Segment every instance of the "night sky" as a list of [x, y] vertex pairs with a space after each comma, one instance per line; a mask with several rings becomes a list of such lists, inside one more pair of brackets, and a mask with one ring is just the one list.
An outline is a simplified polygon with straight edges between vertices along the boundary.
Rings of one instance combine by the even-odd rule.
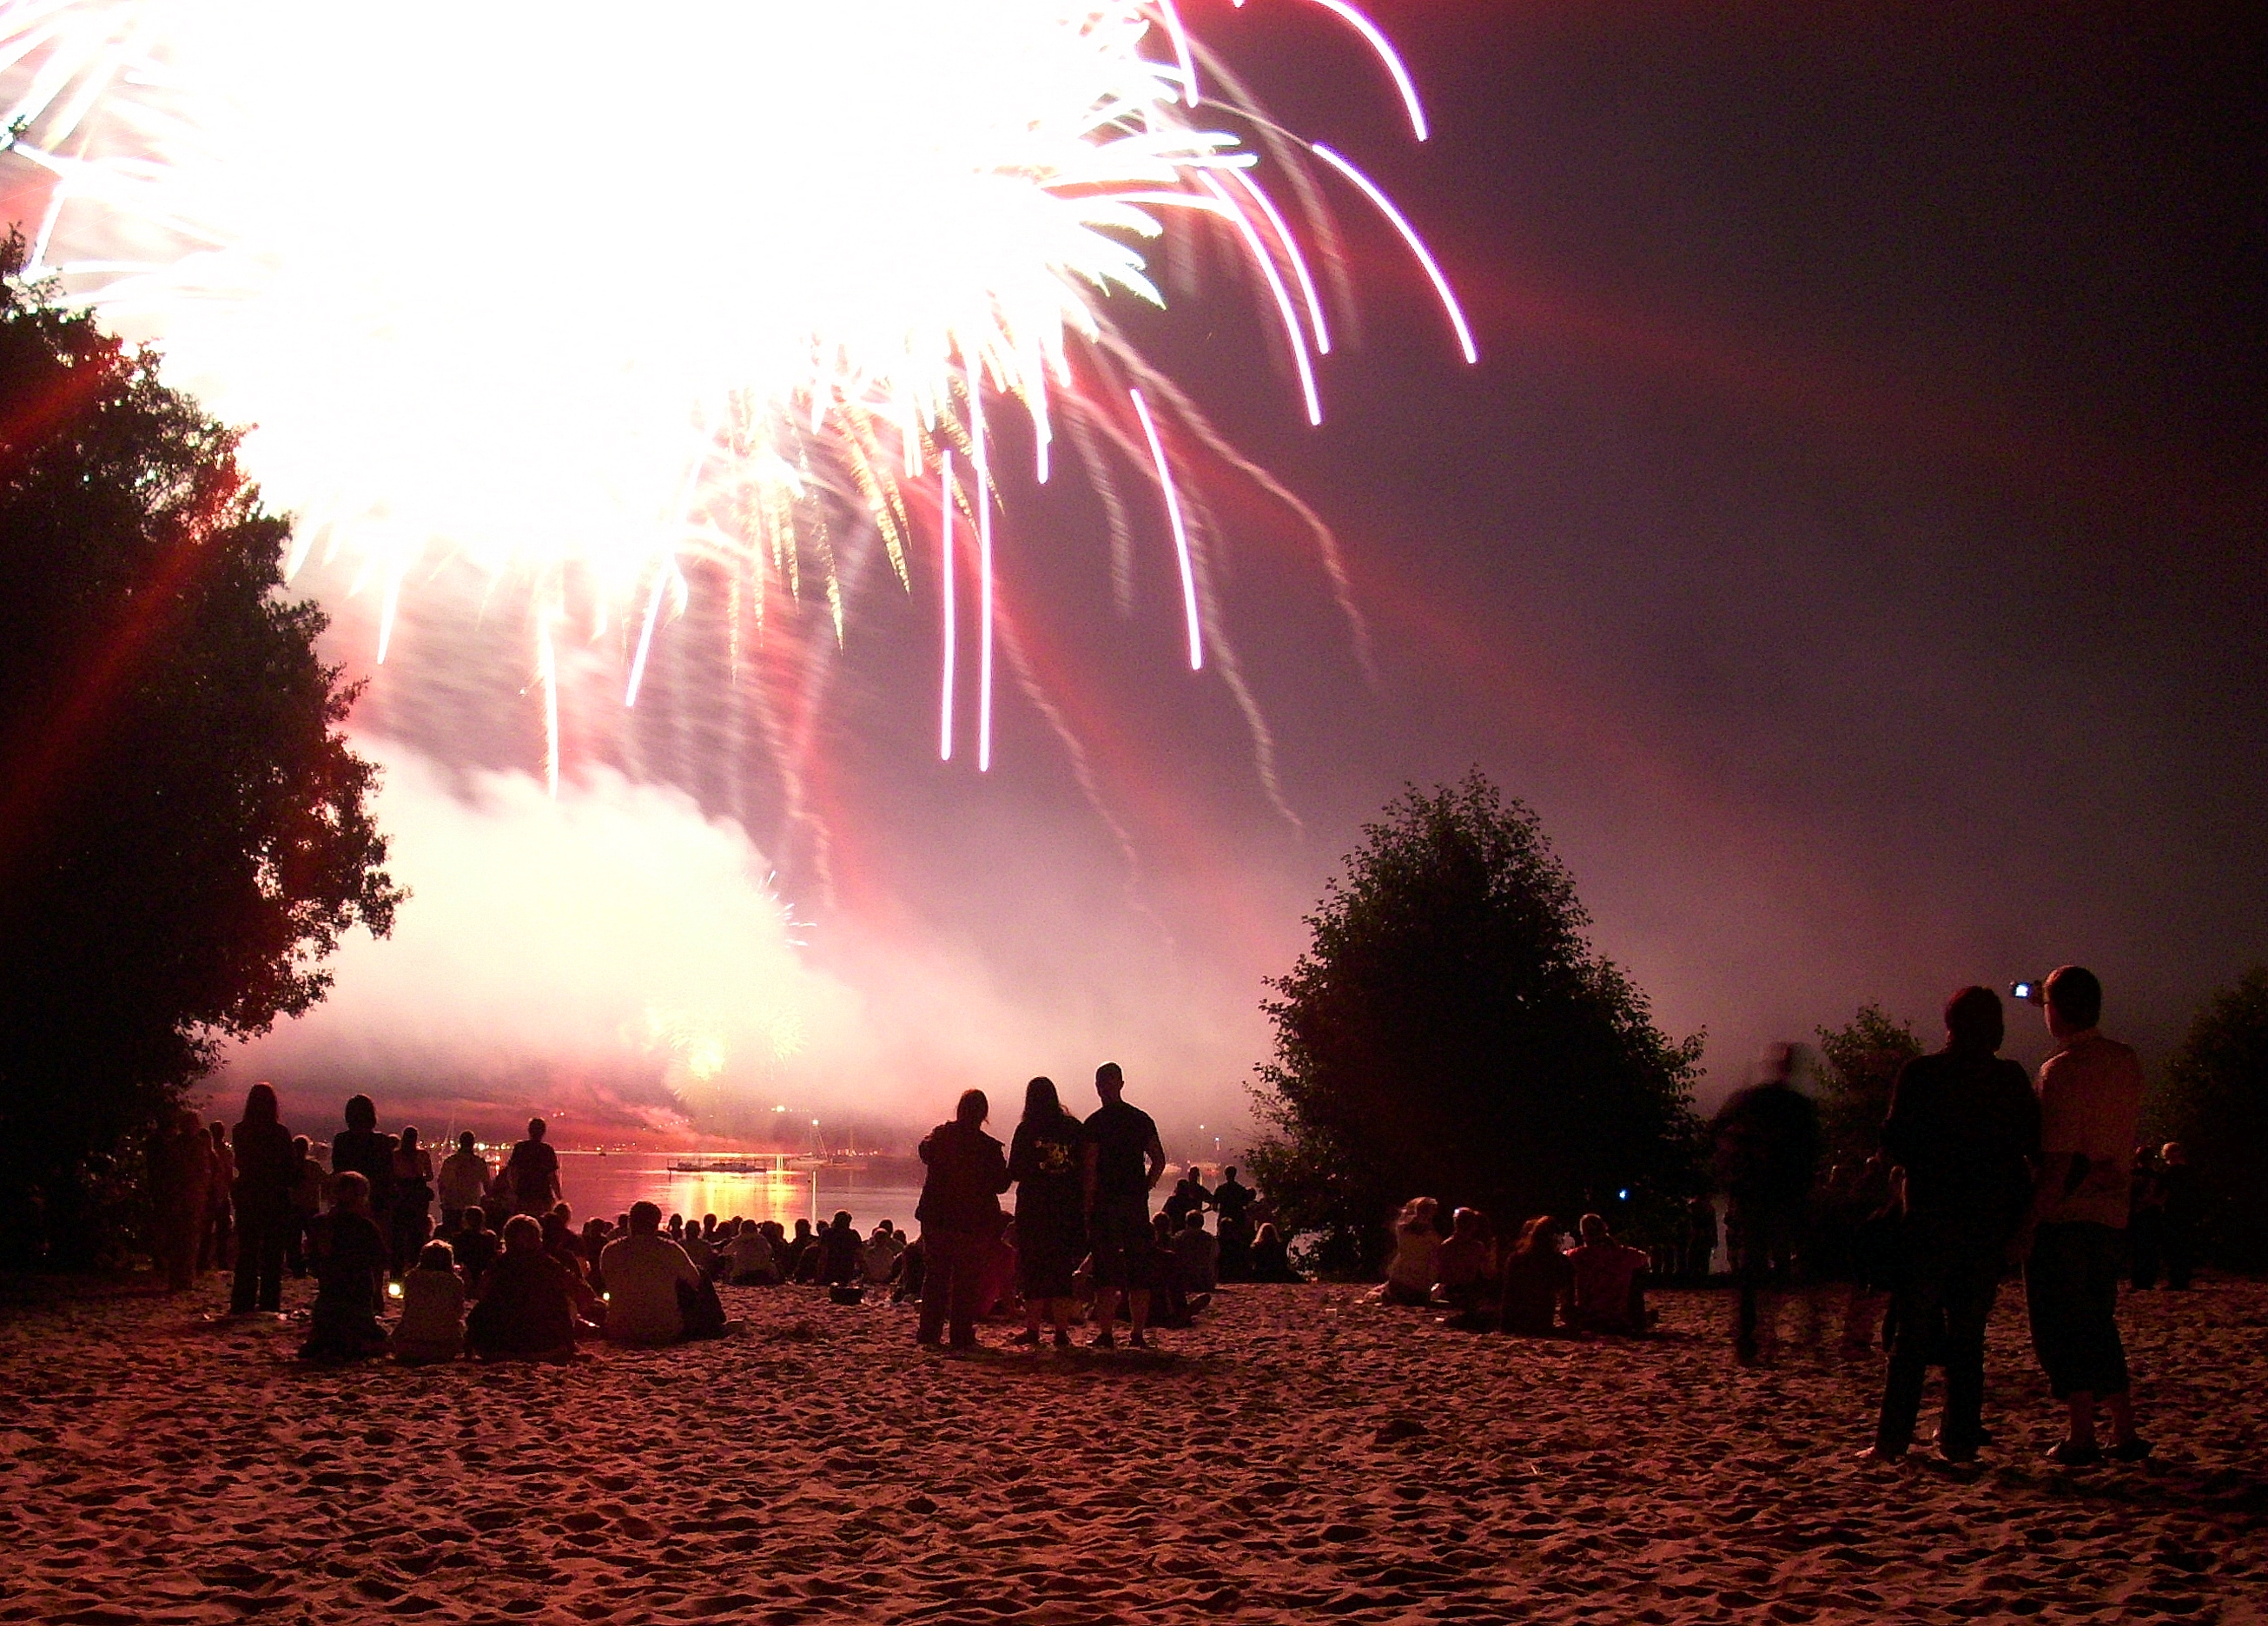
[[[2083, 960], [2106, 979], [2109, 1027], [2161, 1057], [2205, 994], [2267, 955], [2261, 553], [2267, 26], [2246, 7], [1375, 4], [1425, 95], [1433, 139], [1410, 143], [1387, 81], [1352, 35], [1313, 7], [1185, 0], [1183, 14], [1278, 118], [1364, 163], [1428, 236], [1472, 318], [1483, 361], [1468, 370], [1420, 274], [1357, 195], [1329, 180], [1357, 302], [1333, 313], [1357, 337], [1324, 364], [1325, 427], [1305, 426], [1281, 342], [1219, 254], [1182, 254], [1167, 270], [1173, 313], [1124, 321], [1241, 451], [1314, 507], [1338, 534], [1374, 652], [1374, 680], [1298, 521], [1184, 435], [1174, 448], [1217, 523], [1216, 602], [1273, 750], [1278, 807], [1220, 662], [1187, 673], [1171, 545], [1141, 469], [1117, 469], [1137, 541], [1127, 614], [1116, 607], [1102, 504], [1080, 479], [1006, 485], [1000, 543], [1008, 609], [1031, 672], [1079, 745], [1090, 785], [1005, 664], [994, 770], [935, 760], [935, 581], [918, 557], [910, 597], [853, 548], [847, 645], [815, 653], [822, 615], [777, 616], [766, 645], [787, 690], [765, 732], [728, 695], [713, 605], [666, 631], [650, 695], [627, 724], [593, 701], [568, 733], [572, 761], [683, 788], [707, 815], [739, 818], [801, 922], [797, 959], [840, 1005], [777, 1087], [883, 1124], [933, 1118], [971, 1081], [1007, 1098], [1030, 1071], [1081, 1083], [1110, 1054], [1182, 1142], [1237, 1119], [1242, 1081], [1266, 1050], [1262, 979], [1286, 969], [1326, 879], [1388, 798], [1479, 768], [1538, 813], [1591, 910], [1600, 950], [1629, 967], [1671, 1034], [1708, 1030], [1706, 1098], [1741, 1080], [1760, 1048], [1880, 1000], [1932, 1037], [1947, 992]], [[542, 747], [517, 620], [438, 589], [416, 604], [357, 725], [452, 774], [538, 769]], [[323, 1094], [346, 1058], [404, 1089], [541, 1101], [544, 1072], [491, 1056], [468, 1083], [438, 1039], [422, 1051], [416, 976], [372, 974], [353, 949], [335, 1004], [252, 1063]], [[670, 910], [688, 941], [707, 931], [701, 890], [658, 882], [606, 907]], [[580, 975], [639, 975], [593, 916]], [[447, 874], [405, 871], [416, 909], [453, 910]], [[541, 1004], [541, 957], [499, 924], [493, 955], [520, 962]], [[345, 606], [338, 651], [366, 665], [364, 616]], [[2012, 1052], [2042, 1048], [2021, 1017]]]

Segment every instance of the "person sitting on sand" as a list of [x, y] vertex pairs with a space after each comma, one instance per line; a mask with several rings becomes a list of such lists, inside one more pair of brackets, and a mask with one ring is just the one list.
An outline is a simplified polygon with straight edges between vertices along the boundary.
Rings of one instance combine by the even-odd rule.
[[904, 1240], [888, 1219], [880, 1223], [862, 1247], [861, 1268], [865, 1282], [874, 1286], [887, 1284], [896, 1273], [904, 1246]]
[[1211, 1294], [1217, 1289], [1220, 1248], [1218, 1239], [1204, 1229], [1203, 1210], [1193, 1210], [1187, 1215], [1171, 1240], [1176, 1284], [1185, 1295]]
[[480, 1359], [571, 1359], [578, 1330], [577, 1290], [583, 1285], [544, 1250], [541, 1225], [532, 1216], [516, 1214], [507, 1222], [503, 1233], [503, 1253], [483, 1279], [479, 1296], [468, 1319], [466, 1345]]
[[1210, 1293], [1189, 1291], [1181, 1274], [1176, 1243], [1184, 1230], [1177, 1226], [1168, 1213], [1161, 1211], [1152, 1217], [1149, 1267], [1155, 1285], [1152, 1321], [1154, 1325], [1173, 1328], [1183, 1328], [1192, 1324], [1194, 1314], [1209, 1304]]
[[379, 1321], [387, 1260], [387, 1241], [370, 1215], [368, 1182], [361, 1174], [350, 1171], [334, 1177], [334, 1209], [320, 1222], [316, 1262], [318, 1291], [311, 1313], [310, 1334], [299, 1354], [306, 1359], [351, 1361], [380, 1353], [386, 1349], [386, 1334]]
[[1441, 1241], [1437, 1253], [1437, 1287], [1440, 1298], [1460, 1313], [1476, 1313], [1497, 1273], [1494, 1246], [1487, 1232], [1485, 1217], [1478, 1210], [1466, 1206], [1455, 1210], [1451, 1234]]
[[676, 1343], [685, 1335], [685, 1321], [678, 1290], [681, 1285], [697, 1293], [704, 1279], [685, 1247], [660, 1233], [660, 1214], [657, 1204], [639, 1201], [629, 1211], [629, 1234], [609, 1244], [601, 1258], [601, 1269], [609, 1288], [605, 1331], [610, 1343], [652, 1346]]
[[1547, 1336], [1555, 1333], [1555, 1313], [1564, 1313], [1572, 1321], [1572, 1268], [1557, 1246], [1550, 1215], [1537, 1215], [1526, 1223], [1504, 1262], [1500, 1282], [1502, 1331], [1518, 1336]]
[[847, 1285], [858, 1281], [861, 1275], [863, 1241], [855, 1229], [850, 1210], [837, 1210], [829, 1225], [818, 1233], [818, 1247], [820, 1251], [819, 1280], [828, 1285]]
[[1410, 1199], [1398, 1214], [1394, 1226], [1395, 1248], [1380, 1296], [1388, 1303], [1408, 1306], [1431, 1305], [1433, 1287], [1439, 1277], [1438, 1259], [1441, 1239], [1437, 1225], [1439, 1202], [1428, 1196]]
[[1646, 1332], [1650, 1321], [1643, 1301], [1650, 1262], [1646, 1252], [1615, 1242], [1602, 1216], [1586, 1213], [1578, 1225], [1583, 1241], [1567, 1259], [1572, 1276], [1572, 1324], [1585, 1331], [1633, 1335]]
[[1250, 1278], [1258, 1283], [1294, 1283], [1305, 1280], [1292, 1267], [1288, 1254], [1288, 1246], [1273, 1223], [1261, 1225], [1251, 1247], [1250, 1262]]
[[726, 1280], [732, 1284], [740, 1286], [777, 1285], [780, 1280], [770, 1240], [762, 1227], [754, 1224], [742, 1224], [726, 1251]]
[[701, 1277], [705, 1278], [712, 1273], [718, 1262], [717, 1251], [696, 1224], [688, 1224], [675, 1244], [686, 1255]]
[[466, 1294], [450, 1244], [435, 1240], [422, 1248], [415, 1267], [404, 1276], [402, 1310], [388, 1342], [394, 1359], [404, 1365], [453, 1362], [463, 1352]]
[[784, 1247], [780, 1249], [780, 1266], [784, 1281], [801, 1280], [805, 1257], [816, 1245], [811, 1223], [807, 1218], [799, 1218], [794, 1224], [793, 1234], [786, 1238]]
[[460, 1273], [469, 1293], [476, 1292], [480, 1281], [501, 1253], [501, 1237], [489, 1226], [485, 1207], [473, 1204], [461, 1210], [456, 1230], [449, 1239]]

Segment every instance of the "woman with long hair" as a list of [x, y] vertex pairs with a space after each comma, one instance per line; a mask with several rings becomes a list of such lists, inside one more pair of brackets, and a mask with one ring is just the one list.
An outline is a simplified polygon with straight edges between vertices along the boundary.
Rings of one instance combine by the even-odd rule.
[[232, 1313], [279, 1313], [284, 1253], [293, 1221], [292, 1198], [299, 1165], [291, 1130], [281, 1122], [277, 1096], [271, 1084], [261, 1082], [249, 1087], [241, 1119], [233, 1130], [234, 1174], [232, 1196], [237, 1239], [231, 1307]]
[[1414, 1306], [1432, 1304], [1442, 1238], [1438, 1225], [1439, 1201], [1430, 1196], [1418, 1196], [1404, 1203], [1394, 1224], [1395, 1253], [1389, 1264], [1381, 1296], [1389, 1303]]
[[1005, 1219], [997, 1199], [1011, 1182], [1002, 1144], [983, 1131], [990, 1105], [983, 1091], [970, 1088], [960, 1096], [954, 1120], [933, 1129], [917, 1148], [927, 1172], [916, 1216], [923, 1227], [926, 1269], [917, 1341], [924, 1346], [938, 1345], [950, 1319], [950, 1344], [954, 1349], [973, 1349], [977, 1343], [975, 1329], [988, 1254], [998, 1240]]
[[1555, 1332], [1555, 1313], [1572, 1315], [1573, 1268], [1558, 1249], [1549, 1214], [1528, 1219], [1504, 1262], [1501, 1282], [1501, 1326], [1506, 1334], [1543, 1337]]
[[1015, 1342], [1032, 1348], [1040, 1345], [1042, 1310], [1052, 1322], [1056, 1348], [1070, 1348], [1069, 1321], [1075, 1307], [1073, 1276], [1086, 1250], [1082, 1159], [1084, 1135], [1081, 1121], [1063, 1107], [1052, 1080], [1039, 1076], [1027, 1083], [1024, 1113], [1013, 1136], [1008, 1162], [1010, 1178], [1016, 1182], [1017, 1284], [1026, 1303], [1027, 1329]]

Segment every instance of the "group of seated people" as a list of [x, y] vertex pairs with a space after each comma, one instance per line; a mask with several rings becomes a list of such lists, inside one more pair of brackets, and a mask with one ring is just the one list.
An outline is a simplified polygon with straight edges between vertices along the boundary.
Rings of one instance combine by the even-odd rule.
[[1395, 1250], [1380, 1297], [1388, 1303], [1447, 1307], [1461, 1327], [1538, 1336], [1557, 1333], [1640, 1335], [1650, 1329], [1656, 1317], [1645, 1305], [1652, 1261], [1646, 1252], [1616, 1242], [1602, 1216], [1586, 1213], [1578, 1223], [1579, 1242], [1561, 1237], [1550, 1215], [1536, 1215], [1507, 1243], [1495, 1237], [1487, 1217], [1474, 1208], [1458, 1208], [1446, 1236], [1438, 1226], [1438, 1200], [1420, 1196], [1405, 1204], [1395, 1224]]

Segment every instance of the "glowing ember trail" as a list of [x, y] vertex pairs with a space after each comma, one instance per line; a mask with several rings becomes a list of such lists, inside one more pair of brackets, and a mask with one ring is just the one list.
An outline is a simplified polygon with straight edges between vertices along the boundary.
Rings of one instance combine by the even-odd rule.
[[[766, 574], [794, 595], [813, 569], [843, 636], [836, 539], [868, 526], [909, 591], [917, 565], [907, 488], [938, 475], [944, 645], [939, 754], [954, 747], [954, 506], [970, 504], [979, 568], [978, 768], [990, 766], [996, 586], [989, 414], [1020, 414], [1045, 481], [1057, 413], [1131, 451], [1107, 404], [1129, 389], [1161, 484], [1179, 564], [1192, 669], [1203, 666], [1201, 569], [1143, 389], [1193, 438], [1241, 465], [1119, 335], [1113, 300], [1161, 304], [1145, 252], [1167, 231], [1226, 230], [1285, 333], [1308, 420], [1323, 412], [1313, 358], [1330, 352], [1325, 308], [1295, 227], [1323, 224], [1270, 195], [1262, 151], [1305, 160], [1248, 110], [1204, 99], [1203, 57], [1173, 3], [1070, 4], [1053, 0], [670, 0], [580, 14], [535, 0], [0, 0], [0, 106], [14, 150], [54, 176], [30, 274], [52, 274], [125, 335], [163, 342], [168, 377], [251, 430], [243, 452], [272, 501], [298, 518], [293, 570], [318, 547], [381, 597], [379, 659], [393, 652], [396, 604], [420, 559], [456, 554], [525, 596], [555, 791], [559, 771], [560, 637], [637, 628], [622, 697], [635, 704], [657, 632], [713, 584], [729, 592], [736, 673], [743, 588], [762, 636]], [[1476, 351], [1445, 276], [1405, 218], [1351, 163], [1315, 147], [1388, 217], [1437, 289], [1469, 362]], [[1427, 133], [1414, 84], [1382, 33], [1343, 0], [1284, 0], [1322, 8], [1359, 33], [1385, 66], [1420, 141]]]

